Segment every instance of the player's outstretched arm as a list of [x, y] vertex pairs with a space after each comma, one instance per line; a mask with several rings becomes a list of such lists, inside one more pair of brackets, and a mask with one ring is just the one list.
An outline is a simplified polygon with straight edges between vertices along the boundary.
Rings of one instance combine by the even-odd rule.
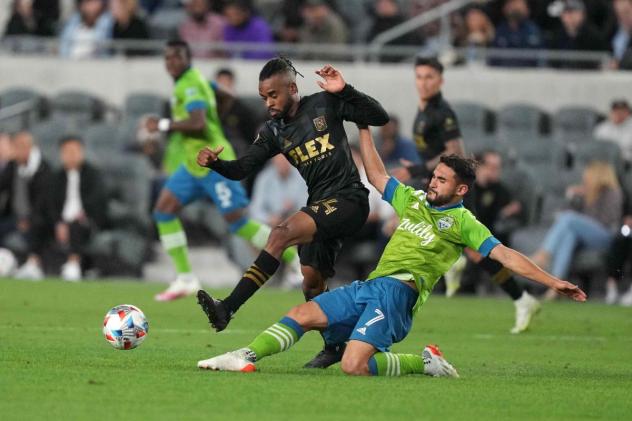
[[537, 282], [555, 290], [559, 293], [581, 302], [586, 301], [587, 297], [586, 293], [576, 285], [556, 278], [540, 268], [524, 255], [515, 250], [500, 244], [493, 248], [490, 254], [491, 258], [497, 261], [507, 268], [515, 273]]
[[382, 126], [388, 122], [389, 118], [388, 114], [377, 100], [355, 89], [344, 80], [342, 73], [330, 65], [326, 65], [315, 73], [324, 80], [316, 82], [323, 90], [336, 95], [343, 100], [342, 115], [345, 120], [351, 121], [363, 125]]
[[370, 131], [367, 126], [358, 126], [359, 128], [360, 150], [366, 174], [369, 181], [380, 193], [383, 193], [387, 183], [390, 178], [380, 157], [377, 151]]
[[198, 165], [212, 169], [221, 175], [232, 180], [241, 180], [256, 172], [267, 160], [271, 155], [267, 149], [256, 144], [252, 144], [244, 156], [236, 160], [227, 161], [219, 158], [219, 156], [224, 149], [221, 145], [213, 149], [206, 147], [202, 149], [198, 152], [197, 161]]
[[189, 118], [183, 120], [175, 121], [164, 118], [161, 119], [154, 116], [148, 117], [145, 121], [145, 128], [150, 132], [162, 131], [163, 132], [181, 132], [187, 134], [198, 134], [204, 130], [206, 126], [206, 117], [205, 110], [194, 110], [189, 113]]

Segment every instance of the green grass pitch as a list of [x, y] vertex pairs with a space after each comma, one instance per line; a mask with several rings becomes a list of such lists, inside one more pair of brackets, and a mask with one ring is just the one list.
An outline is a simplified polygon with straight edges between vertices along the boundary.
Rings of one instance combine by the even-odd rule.
[[[431, 297], [415, 321], [414, 328], [405, 341], [394, 346], [394, 352], [418, 352], [425, 343], [437, 343], [461, 374], [461, 379], [437, 379], [421, 376], [394, 378], [351, 378], [342, 374], [337, 366], [317, 371], [300, 368], [320, 349], [321, 341], [317, 333], [309, 333], [291, 351], [261, 361], [255, 374], [204, 372], [196, 368], [197, 361], [247, 344], [258, 332], [275, 322], [293, 305], [302, 302], [301, 294], [268, 289], [260, 292], [239, 313], [226, 332], [212, 333], [193, 298], [171, 303], [155, 303], [151, 297], [163, 286], [126, 282], [94, 282], [75, 284], [53, 281], [35, 283], [1, 280], [0, 285], [0, 419], [143, 419], [292, 420], [327, 419], [403, 419], [630, 419], [632, 412], [632, 309], [566, 302], [545, 304], [528, 333], [516, 336], [507, 333], [513, 322], [513, 307], [509, 299], [479, 299]], [[108, 308], [123, 303], [138, 305], [148, 317], [151, 332], [142, 347], [131, 351], [115, 351], [101, 335], [102, 320]]]

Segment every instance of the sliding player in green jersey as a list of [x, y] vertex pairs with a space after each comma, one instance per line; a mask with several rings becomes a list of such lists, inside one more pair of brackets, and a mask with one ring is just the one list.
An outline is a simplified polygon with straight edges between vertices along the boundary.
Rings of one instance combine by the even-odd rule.
[[318, 296], [310, 302], [295, 307], [282, 319], [257, 336], [247, 347], [199, 362], [197, 367], [216, 370], [249, 372], [256, 370], [255, 363], [265, 357], [287, 350], [308, 330], [321, 330], [326, 340], [335, 343], [348, 341], [341, 363], [343, 372], [352, 375], [380, 375], [395, 376], [411, 374], [458, 377], [456, 370], [445, 360], [436, 346], [426, 346], [421, 355], [389, 353], [391, 345], [404, 339], [410, 330], [413, 317], [428, 298], [437, 281], [461, 255], [464, 247], [469, 247], [497, 261], [512, 271], [551, 288], [578, 301], [586, 301], [586, 294], [575, 285], [551, 276], [520, 253], [503, 245], [463, 206], [462, 201], [475, 179], [475, 165], [473, 161], [454, 155], [442, 156], [433, 173], [427, 192], [406, 186], [388, 175], [372, 141], [369, 129], [360, 129], [361, 154], [369, 181], [393, 207], [400, 219], [400, 224], [391, 238], [376, 268], [365, 282], [357, 281]]
[[[258, 249], [264, 248], [271, 231], [270, 227], [247, 217], [248, 198], [244, 189], [238, 181], [230, 180], [214, 171], [198, 166], [196, 161], [198, 150], [206, 146], [223, 148], [222, 159], [235, 159], [236, 155], [223, 132], [217, 111], [215, 94], [200, 71], [192, 67], [190, 47], [184, 41], [169, 41], [165, 49], [164, 56], [166, 69], [175, 82], [171, 104], [171, 119], [147, 119], [146, 127], [149, 132], [159, 131], [169, 132], [169, 143], [167, 148], [166, 167], [170, 175], [158, 198], [153, 214], [160, 236], [161, 243], [173, 261], [178, 276], [167, 290], [155, 296], [157, 301], [171, 301], [197, 292], [201, 287], [197, 277], [193, 274], [189, 260], [186, 236], [177, 213], [186, 205], [204, 197], [210, 198], [215, 204], [227, 223], [231, 233], [244, 239]], [[297, 250], [293, 247], [285, 250], [281, 258], [288, 266], [288, 275], [298, 282], [302, 279]]]

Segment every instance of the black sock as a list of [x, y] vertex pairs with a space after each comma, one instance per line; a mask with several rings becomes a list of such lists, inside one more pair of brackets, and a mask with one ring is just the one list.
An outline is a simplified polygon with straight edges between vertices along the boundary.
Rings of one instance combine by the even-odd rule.
[[518, 299], [523, 295], [524, 290], [516, 281], [509, 270], [505, 268], [498, 262], [497, 262], [487, 257], [479, 262], [479, 265], [491, 276], [493, 281], [497, 283], [501, 288], [505, 292], [514, 300]]
[[263, 249], [252, 266], [246, 272], [228, 297], [223, 302], [230, 313], [235, 313], [239, 308], [243, 304], [276, 272], [280, 264], [278, 260], [264, 250]]

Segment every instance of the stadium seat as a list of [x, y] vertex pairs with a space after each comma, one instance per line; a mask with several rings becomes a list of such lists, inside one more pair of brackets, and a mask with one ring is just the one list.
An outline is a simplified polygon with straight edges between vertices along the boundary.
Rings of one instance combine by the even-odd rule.
[[58, 94], [51, 99], [52, 118], [67, 120], [69, 123], [78, 127], [84, 126], [90, 123], [103, 120], [106, 109], [105, 104], [101, 100], [86, 92], [76, 91], [65, 91]]
[[624, 162], [620, 148], [616, 143], [608, 141], [595, 141], [577, 144], [574, 153], [574, 166], [580, 169], [590, 162], [597, 160], [609, 162], [613, 165], [618, 174], [623, 174]]
[[565, 143], [569, 142], [578, 143], [588, 140], [592, 138], [593, 131], [595, 124], [600, 120], [600, 116], [594, 109], [583, 107], [565, 107], [558, 110], [553, 117], [553, 130], [554, 138]]
[[493, 132], [493, 124], [494, 116], [493, 112], [483, 105], [479, 103], [471, 102], [457, 102], [453, 104], [453, 108], [457, 116], [460, 128], [465, 139], [469, 138], [471, 136], [481, 136]]
[[13, 132], [27, 128], [38, 122], [46, 116], [47, 110], [47, 106], [46, 99], [34, 90], [27, 88], [11, 88], [0, 92], [0, 110], [17, 104], [31, 102], [26, 113], [4, 120], [0, 120], [0, 130]]
[[163, 39], [163, 40], [175, 38], [178, 32], [178, 27], [187, 15], [183, 9], [161, 8], [159, 9], [149, 18], [148, 23], [151, 38], [156, 39]]
[[85, 141], [88, 154], [93, 158], [103, 159], [103, 155], [107, 155], [106, 160], [111, 156], [116, 156], [121, 152], [124, 146], [121, 134], [122, 131], [119, 125], [108, 123], [99, 123], [88, 127], [85, 131]]
[[546, 114], [540, 109], [532, 105], [526, 104], [510, 104], [502, 108], [497, 114], [497, 133], [500, 138], [507, 139], [515, 134], [530, 135], [535, 136], [547, 133], [548, 119]]
[[166, 116], [168, 103], [163, 97], [149, 93], [132, 93], [126, 97], [124, 108], [124, 115], [126, 119], [136, 119], [146, 114], [154, 114], [160, 116]]
[[37, 124], [31, 128], [31, 132], [44, 157], [51, 165], [56, 166], [60, 164], [58, 141], [64, 136], [70, 133], [68, 125], [62, 120], [47, 120]]
[[503, 168], [502, 178], [504, 183], [509, 186], [516, 199], [521, 203], [523, 208], [521, 222], [523, 225], [532, 224], [537, 222], [542, 192], [533, 174], [534, 171], [525, 164], [521, 163]]

